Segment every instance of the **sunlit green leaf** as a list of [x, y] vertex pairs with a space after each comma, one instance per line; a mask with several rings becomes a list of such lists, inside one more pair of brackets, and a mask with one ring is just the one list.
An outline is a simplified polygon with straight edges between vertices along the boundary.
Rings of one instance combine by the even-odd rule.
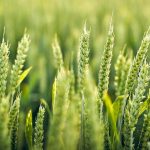
[[19, 80], [18, 80], [16, 88], [17, 87], [18, 87], [26, 77], [29, 73], [31, 71], [32, 67], [30, 67], [24, 71], [20, 76]]
[[33, 131], [32, 126], [32, 112], [30, 109], [29, 111], [26, 118], [26, 122], [25, 131], [25, 135], [29, 149], [31, 150], [32, 148], [32, 129]]

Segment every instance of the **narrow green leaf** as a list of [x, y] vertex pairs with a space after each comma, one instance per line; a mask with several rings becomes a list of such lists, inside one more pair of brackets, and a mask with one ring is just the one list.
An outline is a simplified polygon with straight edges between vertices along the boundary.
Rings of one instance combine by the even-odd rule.
[[111, 123], [110, 128], [111, 132], [111, 136], [112, 144], [114, 143], [115, 145], [116, 141], [118, 143], [119, 141], [119, 137], [116, 125], [115, 116], [114, 110], [113, 106], [112, 101], [107, 92], [106, 90], [104, 93], [103, 100], [104, 104], [105, 104], [108, 116], [108, 118]]
[[139, 108], [138, 118], [139, 116], [140, 118], [140, 114], [141, 116], [143, 112], [148, 109], [148, 105], [149, 105], [150, 98], [149, 98], [141, 104]]
[[54, 111], [55, 102], [56, 96], [56, 84], [57, 82], [56, 77], [52, 87], [52, 107]]
[[114, 112], [115, 122], [117, 122], [117, 121], [121, 107], [122, 102], [124, 98], [124, 95], [120, 95], [122, 96], [118, 96], [117, 98], [113, 103], [113, 108], [115, 111]]
[[15, 87], [18, 87], [26, 77], [29, 73], [31, 71], [32, 67], [30, 67], [27, 69], [21, 74], [17, 83], [17, 86]]

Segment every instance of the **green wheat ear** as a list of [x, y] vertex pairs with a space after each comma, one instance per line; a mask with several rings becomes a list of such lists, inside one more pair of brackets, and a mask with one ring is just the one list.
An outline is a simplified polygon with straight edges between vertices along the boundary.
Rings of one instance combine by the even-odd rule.
[[149, 65], [148, 65], [145, 60], [144, 63], [141, 67], [139, 74], [137, 86], [134, 93], [130, 98], [125, 111], [124, 124], [124, 135], [125, 149], [133, 149], [134, 145], [133, 136], [134, 130], [135, 132], [135, 127], [138, 121], [138, 117], [139, 109], [143, 99], [145, 98], [144, 95], [144, 94], [146, 90], [147, 85], [148, 87], [149, 77]]
[[125, 90], [125, 87], [127, 76], [130, 66], [132, 59], [131, 57], [124, 56], [124, 51], [125, 50], [121, 51], [117, 59], [117, 61], [115, 65], [115, 85], [116, 95], [117, 97], [124, 94]]
[[70, 76], [70, 83], [69, 96], [69, 100], [72, 100], [75, 93], [75, 76], [74, 72], [73, 67], [71, 67]]
[[137, 78], [139, 70], [142, 64], [149, 47], [150, 43], [150, 28], [149, 28], [145, 35], [143, 39], [140, 47], [134, 60], [131, 66], [128, 74], [126, 83], [125, 88], [125, 94], [128, 94], [133, 92], [134, 90], [136, 81], [135, 78]]
[[147, 150], [148, 148], [148, 144], [150, 137], [150, 91], [149, 89], [148, 100], [148, 109], [147, 109], [145, 114], [144, 115], [144, 121], [143, 125], [142, 132], [139, 143], [141, 147], [143, 150]]
[[84, 101], [84, 110], [83, 128], [84, 126], [83, 130], [84, 138], [83, 149], [104, 150], [104, 127], [102, 121], [103, 120], [99, 120], [99, 116], [97, 112], [96, 114], [97, 106], [97, 93], [98, 95], [97, 89], [91, 77], [89, 70], [87, 70], [85, 78], [85, 87], [83, 91]]
[[102, 100], [104, 91], [108, 91], [109, 77], [111, 62], [112, 58], [112, 54], [114, 43], [114, 34], [112, 22], [111, 21], [109, 28], [107, 40], [104, 50], [104, 53], [103, 54], [101, 63], [99, 72], [98, 91], [98, 108], [101, 115], [103, 108], [103, 104]]
[[55, 60], [54, 59], [56, 67], [58, 69], [59, 69], [64, 65], [62, 52], [57, 38], [57, 35], [55, 35], [54, 42], [53, 40], [52, 46], [54, 58]]
[[9, 115], [9, 119], [8, 126], [11, 142], [11, 148], [13, 149], [17, 149], [17, 145], [18, 133], [19, 120], [19, 116], [20, 100], [20, 96], [17, 96], [13, 104], [11, 105]]
[[10, 150], [10, 140], [9, 135], [8, 124], [9, 118], [8, 120], [9, 116], [9, 102], [8, 98], [2, 98], [0, 104], [0, 149], [9, 150]]
[[81, 132], [80, 142], [79, 146], [80, 144], [81, 148], [84, 143], [84, 132], [83, 134], [84, 130], [83, 132], [84, 128], [83, 126], [84, 118], [84, 105], [83, 90], [85, 86], [84, 87], [85, 81], [85, 76], [86, 72], [89, 62], [89, 52], [90, 54], [89, 44], [90, 32], [91, 31], [87, 30], [86, 23], [85, 25], [80, 38], [79, 50], [78, 71], [78, 91], [81, 97], [81, 102], [78, 103], [81, 103], [80, 114], [81, 112], [81, 129], [80, 133]]
[[66, 117], [67, 110], [68, 106], [68, 102], [69, 86], [69, 77], [66, 71], [66, 70], [63, 69], [65, 68], [61, 68], [58, 72], [58, 74], [56, 79], [55, 96], [55, 103], [53, 105], [54, 110], [53, 111], [53, 117], [50, 124], [51, 127], [49, 131], [50, 133], [49, 132], [48, 148], [51, 149], [63, 149], [63, 144], [62, 133], [64, 129], [64, 125]]
[[41, 105], [39, 108], [39, 113], [38, 111], [37, 119], [35, 123], [34, 138], [34, 149], [37, 150], [43, 150], [43, 145], [44, 133], [43, 124], [44, 120], [45, 108]]
[[8, 68], [9, 68], [8, 65], [9, 58], [8, 53], [9, 55], [9, 49], [8, 45], [4, 40], [3, 38], [3, 40], [0, 47], [0, 99], [5, 96], [6, 86], [7, 81], [6, 78], [7, 80]]
[[32, 124], [32, 111], [30, 110], [27, 115], [26, 120], [25, 131], [25, 135], [27, 142], [29, 150], [32, 150], [32, 131], [33, 131], [32, 127], [33, 129]]
[[[69, 103], [67, 111], [66, 118], [64, 124], [64, 128], [62, 133], [62, 137], [64, 145], [64, 149], [69, 150], [76, 150], [77, 148], [79, 138], [80, 134], [80, 118], [78, 102], [80, 101], [80, 97], [76, 94], [75, 94], [73, 95], [72, 96], [70, 100], [69, 98]], [[72, 140], [67, 140], [70, 139]]]
[[81, 37], [80, 38], [79, 52], [79, 56], [78, 69], [78, 86], [79, 90], [83, 89], [84, 85], [84, 78], [86, 70], [86, 68], [89, 62], [89, 51], [90, 53], [89, 44], [90, 32], [91, 31], [87, 30], [87, 28], [85, 24]]
[[[149, 47], [150, 41], [150, 27], [144, 36], [143, 41], [142, 39], [141, 45], [133, 62], [131, 66], [130, 67], [127, 78], [125, 86], [125, 94], [123, 95], [132, 95], [133, 92], [135, 88], [136, 82], [136, 80], [135, 80], [138, 76], [139, 71], [142, 64], [144, 60]], [[121, 108], [122, 106], [121, 111], [121, 115], [118, 122], [119, 129], [121, 132], [123, 121], [124, 113], [127, 101], [127, 99], [125, 99], [122, 101]]]
[[29, 36], [26, 32], [19, 43], [18, 42], [17, 54], [14, 64], [13, 64], [10, 76], [10, 83], [9, 88], [10, 92], [14, 92], [15, 89], [17, 85], [19, 79], [22, 72], [22, 71], [24, 64], [27, 54], [28, 50], [29, 50], [29, 46], [30, 42]]

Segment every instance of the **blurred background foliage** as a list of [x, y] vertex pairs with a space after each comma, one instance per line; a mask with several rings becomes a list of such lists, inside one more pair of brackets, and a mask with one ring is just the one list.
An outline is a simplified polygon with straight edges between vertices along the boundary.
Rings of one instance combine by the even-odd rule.
[[[90, 56], [90, 65], [93, 75], [95, 78], [95, 82], [97, 82], [99, 66], [107, 34], [110, 19], [113, 12], [113, 21], [115, 29], [115, 46], [113, 56], [113, 64], [116, 60], [119, 53], [126, 43], [127, 47], [127, 50], [136, 53], [142, 39], [144, 33], [150, 24], [150, 18], [149, 20], [150, 12], [149, 10], [150, 6], [150, 0], [0, 0], [0, 35], [2, 40], [4, 28], [5, 26], [5, 37], [10, 44], [11, 51], [10, 56], [12, 60], [15, 58], [17, 43], [23, 34], [26, 28], [31, 37], [31, 44], [26, 65], [26, 67], [32, 66], [33, 68], [28, 77], [22, 85], [22, 94], [23, 98], [21, 107], [25, 111], [32, 107], [34, 110], [38, 107], [40, 98], [45, 98], [50, 105], [51, 97], [51, 93], [52, 85], [56, 72], [51, 44], [54, 38], [55, 34], [57, 34], [63, 54], [65, 66], [69, 67], [72, 61], [76, 72], [76, 64], [77, 58], [76, 56], [78, 51], [79, 39], [81, 31], [85, 22], [87, 22], [88, 28], [91, 28], [91, 32], [90, 47], [91, 51]], [[113, 79], [114, 65], [111, 74], [111, 83]]]

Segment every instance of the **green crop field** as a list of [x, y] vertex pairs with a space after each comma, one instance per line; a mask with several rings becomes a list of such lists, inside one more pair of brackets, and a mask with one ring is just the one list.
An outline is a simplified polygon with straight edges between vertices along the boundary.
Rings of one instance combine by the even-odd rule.
[[150, 67], [149, 63], [150, 59], [150, 0], [61, 0], [0, 0], [0, 104], [0, 150], [142, 150], [150, 150]]

